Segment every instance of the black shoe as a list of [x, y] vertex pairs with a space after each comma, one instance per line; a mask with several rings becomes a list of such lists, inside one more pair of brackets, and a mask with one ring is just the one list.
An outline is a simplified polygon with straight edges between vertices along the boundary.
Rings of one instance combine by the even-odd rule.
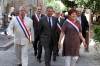
[[18, 66], [22, 66], [22, 64], [18, 64]]
[[53, 61], [56, 61], [56, 57], [53, 57]]
[[41, 61], [38, 57], [37, 59], [37, 62], [40, 63], [41, 63]]
[[7, 35], [7, 32], [5, 30], [4, 34]]
[[38, 53], [34, 52], [34, 56], [38, 55], [36, 54]]

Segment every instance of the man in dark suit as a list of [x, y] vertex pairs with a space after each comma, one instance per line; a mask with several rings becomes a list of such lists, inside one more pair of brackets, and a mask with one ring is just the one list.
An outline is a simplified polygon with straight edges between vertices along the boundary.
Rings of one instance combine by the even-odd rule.
[[[58, 49], [58, 41], [59, 41], [60, 33], [61, 32], [61, 28], [62, 28], [63, 22], [65, 21], [63, 18], [62, 19], [60, 15], [61, 15], [61, 12], [58, 10], [55, 12], [55, 16], [58, 18], [58, 22], [57, 22], [57, 44], [56, 43], [53, 50], [54, 52], [53, 53], [56, 54], [57, 56], [59, 56], [58, 52], [59, 52], [59, 49]], [[54, 62], [57, 59], [55, 57], [53, 57]], [[53, 55], [54, 56], [54, 55]]]
[[[85, 15], [82, 14], [82, 8], [76, 8], [77, 12], [77, 19], [80, 23], [82, 27], [82, 34], [86, 41], [88, 40], [89, 39], [85, 39], [88, 38], [88, 35], [87, 36], [85, 35], [90, 33], [89, 32], [89, 25]], [[86, 50], [84, 51], [89, 52], [88, 47], [90, 45], [86, 42], [87, 46], [87, 48], [84, 49]]]
[[[37, 6], [37, 12], [32, 16], [33, 24], [35, 35], [35, 41], [33, 45], [34, 51], [34, 55], [36, 56], [37, 54], [37, 60], [40, 64], [41, 61], [40, 59], [41, 59], [42, 50], [42, 46], [40, 45], [39, 38], [38, 28], [39, 20], [45, 15], [41, 14], [42, 10], [43, 9], [39, 6], [38, 8]], [[37, 45], [38, 43], [38, 47], [37, 49]], [[37, 52], [38, 49], [38, 54]]]
[[39, 32], [41, 45], [44, 47], [45, 53], [45, 66], [51, 66], [50, 62], [51, 60], [51, 56], [54, 44], [56, 44], [56, 40], [57, 28], [57, 22], [58, 22], [57, 18], [52, 16], [53, 12], [53, 7], [52, 6], [48, 6], [46, 9], [46, 16], [44, 16], [41, 20], [40, 18], [39, 27]]

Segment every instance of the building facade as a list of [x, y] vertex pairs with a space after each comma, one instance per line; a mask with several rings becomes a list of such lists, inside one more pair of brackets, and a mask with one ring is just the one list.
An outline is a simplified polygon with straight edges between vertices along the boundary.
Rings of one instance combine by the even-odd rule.
[[0, 10], [2, 13], [7, 12], [8, 13], [10, 9], [10, 7], [14, 7], [15, 9], [15, 13], [17, 13], [20, 6], [25, 6], [27, 9], [27, 14], [30, 18], [32, 14], [36, 11], [36, 7], [39, 6], [41, 6], [43, 10], [42, 13], [45, 13], [46, 1], [47, 0], [0, 0]]

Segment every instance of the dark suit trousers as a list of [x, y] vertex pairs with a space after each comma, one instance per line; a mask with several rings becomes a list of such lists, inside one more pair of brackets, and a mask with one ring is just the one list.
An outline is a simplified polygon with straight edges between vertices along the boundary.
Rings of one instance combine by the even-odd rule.
[[58, 35], [56, 40], [55, 38], [56, 43], [54, 44], [53, 53], [53, 57], [57, 57], [55, 56], [57, 55], [59, 51], [58, 46], [59, 37]]
[[[40, 60], [42, 52], [42, 47], [39, 41], [39, 37], [35, 38], [35, 40], [33, 46], [35, 53], [37, 53], [37, 59], [38, 57]], [[38, 47], [37, 48], [37, 46], [38, 46]], [[37, 51], [38, 51], [39, 52], [37, 52]]]
[[45, 66], [52, 66], [50, 64], [51, 58], [53, 47], [53, 41], [51, 40], [48, 46], [44, 46], [45, 54]]

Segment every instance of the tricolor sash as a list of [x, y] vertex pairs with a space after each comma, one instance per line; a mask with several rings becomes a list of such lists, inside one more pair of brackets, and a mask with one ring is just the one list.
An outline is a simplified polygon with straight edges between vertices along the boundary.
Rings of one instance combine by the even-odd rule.
[[57, 28], [61, 31], [62, 31], [61, 26], [58, 20], [57, 24]]
[[69, 19], [65, 19], [67, 20], [65, 22], [72, 26], [79, 35], [79, 28], [74, 22]]
[[26, 39], [27, 37], [30, 42], [30, 35], [26, 26], [23, 20], [20, 16], [16, 16], [16, 18], [18, 22], [24, 33], [26, 37]]
[[38, 15], [35, 13], [34, 16], [36, 19], [38, 23], [40, 19]]

